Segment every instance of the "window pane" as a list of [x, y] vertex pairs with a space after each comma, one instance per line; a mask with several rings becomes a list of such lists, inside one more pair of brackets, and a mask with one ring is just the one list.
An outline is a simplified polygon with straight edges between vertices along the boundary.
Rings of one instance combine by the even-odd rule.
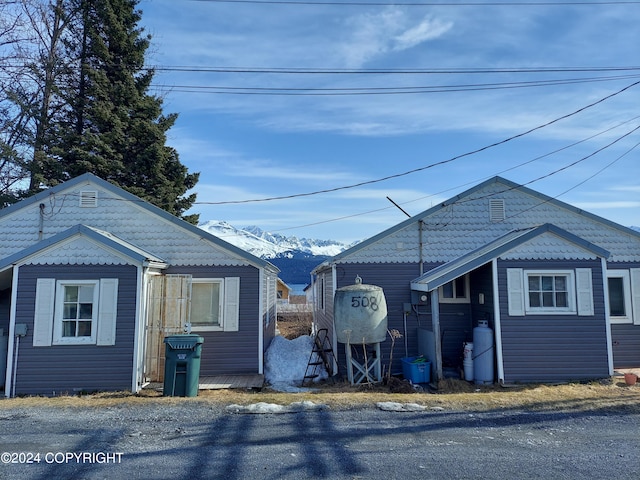
[[568, 307], [568, 296], [566, 292], [557, 292], [556, 295], [556, 307]]
[[65, 286], [64, 295], [64, 302], [77, 302], [78, 300], [78, 287], [76, 286]]
[[80, 337], [86, 336], [89, 337], [91, 336], [91, 322], [89, 321], [82, 321], [78, 322], [78, 327], [77, 336]]
[[543, 292], [542, 295], [542, 306], [547, 307], [553, 307], [554, 305], [554, 296], [553, 292]]
[[191, 323], [194, 325], [200, 325], [211, 326], [220, 324], [219, 318], [220, 294], [220, 283], [194, 283], [192, 286], [191, 311]]
[[443, 286], [443, 297], [446, 298], [454, 298], [454, 294], [453, 287], [454, 289], [453, 282], [449, 282]]
[[93, 285], [83, 286], [75, 287], [78, 288], [78, 301], [84, 303], [93, 303], [93, 295], [94, 289]]
[[553, 277], [545, 276], [542, 277], [542, 290], [545, 291], [553, 291]]
[[533, 292], [529, 294], [529, 301], [530, 307], [540, 307], [541, 305], [540, 296], [537, 292]]
[[529, 276], [528, 278], [529, 290], [532, 291], [539, 291], [540, 289], [540, 277], [538, 276]]
[[466, 291], [466, 286], [465, 277], [463, 276], [464, 277], [460, 277], [455, 280], [455, 297], [458, 298], [465, 298], [466, 294], [465, 289]]
[[623, 282], [623, 278], [616, 277], [614, 278], [608, 278], [609, 299], [610, 316], [626, 316]]
[[62, 336], [65, 337], [75, 337], [76, 327], [76, 322], [74, 321], [64, 321], [63, 324], [63, 331]]
[[63, 308], [63, 318], [66, 319], [76, 319], [77, 317], [77, 305], [74, 303], [70, 304], [65, 304]]
[[567, 291], [567, 281], [566, 277], [562, 276], [559, 276], [555, 277], [555, 287], [556, 291]]
[[92, 311], [93, 305], [90, 303], [86, 304], [80, 304], [79, 307], [79, 314], [78, 318], [83, 319], [91, 319], [92, 317]]

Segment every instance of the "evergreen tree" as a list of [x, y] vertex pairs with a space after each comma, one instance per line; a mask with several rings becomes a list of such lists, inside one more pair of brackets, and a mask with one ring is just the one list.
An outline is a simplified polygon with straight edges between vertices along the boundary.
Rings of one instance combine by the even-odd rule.
[[[76, 21], [70, 24], [66, 42], [68, 57], [77, 59], [77, 67], [74, 71], [75, 78], [60, 86], [61, 95], [66, 98], [67, 108], [54, 127], [57, 139], [42, 167], [43, 176], [50, 186], [89, 171], [112, 182], [179, 217], [195, 202], [195, 194], [185, 195], [197, 182], [199, 174], [189, 172], [180, 162], [176, 151], [166, 145], [166, 133], [173, 125], [178, 116], [162, 114], [162, 99], [148, 93], [154, 72], [144, 67], [144, 58], [151, 38], [138, 26], [142, 13], [136, 9], [139, 0], [69, 0], [67, 10], [77, 12]], [[197, 222], [197, 214], [183, 218], [193, 223]]]

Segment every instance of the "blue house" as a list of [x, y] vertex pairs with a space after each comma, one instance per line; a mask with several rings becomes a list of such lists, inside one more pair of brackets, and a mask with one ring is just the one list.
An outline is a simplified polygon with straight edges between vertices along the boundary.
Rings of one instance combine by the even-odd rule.
[[164, 371], [164, 336], [191, 331], [204, 337], [200, 376], [263, 375], [263, 355], [275, 333], [277, 267], [190, 224], [91, 174], [85, 174], [22, 201], [0, 211], [0, 327], [7, 345], [6, 358], [0, 358], [0, 373], [6, 396], [29, 394], [53, 395], [96, 390], [139, 390], [149, 381], [161, 381]]
[[337, 357], [336, 366], [344, 375], [348, 347], [338, 343], [334, 325], [334, 294], [337, 289], [354, 283], [355, 276], [360, 276], [364, 283], [382, 287], [386, 298], [389, 329], [396, 329], [404, 336], [394, 344], [393, 365], [389, 366], [391, 341], [381, 344], [381, 362], [394, 373], [400, 372], [400, 357], [422, 355], [430, 357], [434, 378], [460, 374], [463, 361], [463, 344], [472, 341], [473, 330], [481, 320], [493, 331], [492, 357], [494, 381], [504, 384], [524, 382], [556, 382], [602, 378], [612, 375], [615, 368], [640, 367], [640, 233], [500, 177], [495, 177], [362, 242], [317, 266], [312, 273], [315, 302], [314, 328], [328, 328]]

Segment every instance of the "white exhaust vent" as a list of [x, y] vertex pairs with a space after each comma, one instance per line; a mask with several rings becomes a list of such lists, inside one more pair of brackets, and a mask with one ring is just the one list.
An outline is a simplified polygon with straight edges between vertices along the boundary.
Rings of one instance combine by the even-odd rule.
[[490, 199], [489, 204], [490, 222], [500, 222], [505, 220], [505, 205], [503, 199]]
[[97, 207], [98, 197], [98, 191], [80, 191], [80, 208], [90, 208]]

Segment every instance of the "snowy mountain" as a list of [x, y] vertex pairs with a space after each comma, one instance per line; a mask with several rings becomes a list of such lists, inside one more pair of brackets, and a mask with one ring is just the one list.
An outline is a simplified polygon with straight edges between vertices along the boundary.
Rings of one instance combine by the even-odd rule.
[[300, 239], [294, 236], [287, 237], [283, 235], [266, 232], [256, 226], [251, 226], [240, 229], [235, 227], [224, 221], [211, 220], [200, 224], [200, 228], [254, 255], [264, 259], [283, 258], [281, 257], [292, 258], [296, 256], [318, 256], [329, 257], [337, 254], [351, 246], [340, 242], [330, 240]]
[[310, 272], [327, 258], [335, 255], [351, 246], [340, 242], [330, 240], [300, 239], [294, 236], [287, 237], [283, 235], [268, 233], [255, 226], [239, 229], [224, 221], [211, 220], [200, 224], [200, 228], [227, 242], [232, 244], [258, 257], [268, 260], [281, 270], [279, 277], [286, 283], [290, 285], [306, 285], [310, 279]]

